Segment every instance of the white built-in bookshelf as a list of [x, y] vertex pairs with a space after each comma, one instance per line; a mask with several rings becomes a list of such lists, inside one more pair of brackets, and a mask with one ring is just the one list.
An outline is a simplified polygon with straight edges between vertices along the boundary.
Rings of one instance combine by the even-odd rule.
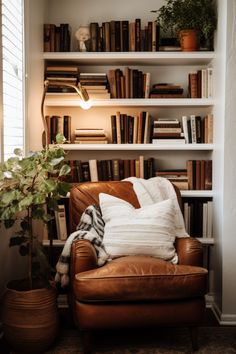
[[[143, 23], [154, 20], [156, 15], [150, 12], [162, 6], [163, 0], [149, 0], [145, 2], [138, 2], [134, 0], [99, 0], [99, 6], [92, 1], [72, 0], [46, 0], [41, 2], [33, 0], [29, 2], [29, 14], [28, 29], [29, 42], [28, 55], [29, 67], [27, 71], [29, 100], [27, 108], [29, 118], [28, 151], [41, 149], [41, 133], [43, 129], [40, 112], [40, 105], [43, 88], [44, 62], [49, 61], [71, 61], [79, 64], [81, 72], [106, 72], [111, 68], [136, 67], [151, 73], [152, 82], [172, 82], [187, 86], [187, 73], [212, 66], [214, 73], [214, 92], [213, 99], [117, 99], [93, 102], [92, 108], [86, 112], [81, 109], [74, 98], [68, 104], [68, 97], [59, 97], [55, 95], [47, 95], [45, 108], [48, 114], [69, 114], [72, 118], [72, 128], [92, 127], [94, 122], [109, 131], [110, 127], [110, 116], [118, 110], [129, 113], [148, 110], [153, 117], [179, 117], [183, 115], [198, 114], [202, 116], [209, 113], [214, 114], [214, 135], [213, 144], [185, 145], [143, 146], [111, 146], [88, 145], [84, 146], [64, 145], [70, 159], [90, 159], [125, 158], [134, 158], [140, 155], [155, 157], [162, 168], [183, 168], [186, 159], [213, 159], [213, 191], [196, 191], [188, 190], [180, 191], [183, 197], [196, 198], [200, 197], [213, 198], [213, 233], [214, 239], [206, 240], [207, 245], [212, 244], [208, 249], [210, 253], [210, 291], [215, 297], [218, 318], [223, 312], [223, 323], [236, 323], [235, 302], [236, 287], [232, 287], [232, 269], [235, 265], [234, 251], [235, 247], [235, 216], [235, 203], [232, 193], [235, 182], [234, 173], [235, 142], [233, 125], [235, 106], [235, 80], [232, 80], [235, 60], [235, 45], [232, 28], [235, 19], [234, 4], [233, 0], [225, 2], [217, 0], [218, 10], [218, 28], [215, 35], [214, 52], [196, 52], [192, 53], [170, 52], [83, 53], [77, 52], [74, 34], [80, 25], [87, 25], [91, 22], [103, 22], [113, 20], [133, 20], [140, 17]], [[72, 53], [42, 53], [43, 23], [59, 23], [70, 23], [72, 36]]]

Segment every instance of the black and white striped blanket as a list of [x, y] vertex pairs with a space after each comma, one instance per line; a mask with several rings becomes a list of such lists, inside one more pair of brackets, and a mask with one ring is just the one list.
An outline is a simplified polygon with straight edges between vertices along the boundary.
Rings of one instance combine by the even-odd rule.
[[73, 241], [85, 239], [90, 241], [93, 245], [97, 253], [98, 259], [98, 266], [102, 265], [108, 260], [109, 256], [106, 252], [103, 244], [104, 226], [104, 222], [102, 218], [100, 208], [95, 205], [89, 205], [84, 212], [81, 217], [81, 219], [76, 231], [71, 234], [67, 239], [62, 252], [57, 263], [56, 268], [57, 272], [55, 276], [55, 281], [61, 283], [62, 288], [69, 284], [69, 270], [71, 254], [71, 248]]

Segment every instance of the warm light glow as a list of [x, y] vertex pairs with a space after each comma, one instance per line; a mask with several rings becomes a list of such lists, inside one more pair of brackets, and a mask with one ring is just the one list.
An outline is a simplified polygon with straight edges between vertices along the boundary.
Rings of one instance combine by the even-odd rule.
[[87, 110], [91, 108], [92, 104], [92, 100], [88, 99], [90, 100], [86, 101], [80, 100], [80, 105], [82, 109]]

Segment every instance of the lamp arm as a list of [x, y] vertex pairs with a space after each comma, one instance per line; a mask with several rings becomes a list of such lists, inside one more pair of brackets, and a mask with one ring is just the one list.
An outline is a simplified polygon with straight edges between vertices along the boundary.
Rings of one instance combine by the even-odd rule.
[[57, 81], [45, 80], [44, 83], [44, 89], [42, 98], [41, 103], [41, 113], [44, 129], [43, 144], [47, 149], [49, 145], [49, 138], [48, 134], [49, 132], [47, 122], [44, 113], [44, 104], [47, 91], [49, 86], [68, 87], [73, 88], [77, 93], [80, 97], [83, 102], [88, 102], [89, 100], [89, 96], [85, 88], [84, 89], [80, 83], [76, 85], [64, 82]]
[[41, 115], [43, 123], [44, 130], [43, 135], [42, 142], [43, 140], [43, 147], [48, 148], [49, 144], [48, 134], [49, 132], [47, 122], [44, 113], [44, 104], [47, 91], [48, 87], [49, 84], [47, 80], [44, 83], [44, 89], [41, 102]]

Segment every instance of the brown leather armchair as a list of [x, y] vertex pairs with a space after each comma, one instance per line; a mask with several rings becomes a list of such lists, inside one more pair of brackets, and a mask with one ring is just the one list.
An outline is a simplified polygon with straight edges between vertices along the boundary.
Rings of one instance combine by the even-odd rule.
[[[84, 343], [84, 353], [90, 353], [91, 347], [90, 335], [92, 331], [104, 329], [135, 328], [144, 328], [156, 326], [186, 326], [190, 328], [193, 349], [197, 350], [197, 328], [203, 319], [205, 310], [205, 296], [207, 289], [207, 270], [201, 267], [202, 263], [202, 245], [197, 239], [190, 238], [177, 238], [175, 243], [179, 261], [177, 265], [156, 258], [144, 256], [128, 256], [117, 258], [101, 267], [97, 267], [97, 258], [95, 250], [91, 243], [86, 240], [74, 241], [72, 248], [72, 253], [70, 274], [72, 291], [71, 302], [75, 322], [83, 335]], [[70, 203], [71, 231], [74, 231], [82, 214], [86, 207], [92, 204], [98, 204], [98, 197], [101, 192], [113, 195], [128, 201], [136, 208], [140, 207], [131, 183], [126, 181], [118, 182], [93, 182], [83, 183], [73, 188], [71, 192]], [[179, 191], [175, 189], [180, 203], [181, 199]]]

